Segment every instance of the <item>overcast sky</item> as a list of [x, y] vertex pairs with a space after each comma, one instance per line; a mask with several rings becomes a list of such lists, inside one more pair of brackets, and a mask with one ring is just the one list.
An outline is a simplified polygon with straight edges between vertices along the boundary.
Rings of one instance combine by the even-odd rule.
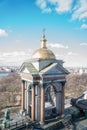
[[0, 65], [21, 65], [23, 61], [30, 59], [32, 54], [35, 49], [40, 48], [40, 40], [42, 35], [42, 31], [44, 27], [46, 29], [46, 33], [47, 45], [55, 54], [57, 59], [61, 59], [65, 61], [64, 65], [66, 66], [87, 67], [87, 0], [0, 0]]

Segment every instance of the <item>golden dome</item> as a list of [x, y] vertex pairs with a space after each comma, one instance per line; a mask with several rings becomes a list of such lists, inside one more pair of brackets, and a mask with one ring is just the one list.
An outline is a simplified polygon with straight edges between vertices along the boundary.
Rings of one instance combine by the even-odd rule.
[[33, 53], [32, 58], [36, 58], [45, 59], [55, 59], [55, 56], [52, 51], [46, 48], [41, 48], [37, 50]]
[[46, 42], [45, 35], [43, 34], [41, 42], [41, 48], [37, 50], [33, 53], [32, 58], [37, 59], [37, 58], [42, 59], [56, 59], [55, 56], [52, 51], [47, 48], [46, 46]]

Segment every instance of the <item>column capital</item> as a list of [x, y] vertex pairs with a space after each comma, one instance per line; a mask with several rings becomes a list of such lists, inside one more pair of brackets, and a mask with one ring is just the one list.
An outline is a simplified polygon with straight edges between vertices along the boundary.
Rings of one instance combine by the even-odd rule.
[[23, 82], [25, 82], [25, 80], [20, 80]]
[[64, 81], [65, 82], [61, 82], [62, 86], [64, 87], [66, 82]]
[[33, 87], [34, 89], [35, 85], [34, 83], [30, 83], [32, 89]]
[[44, 89], [45, 87], [44, 88], [45, 84], [42, 82], [43, 81], [39, 82], [39, 86]]

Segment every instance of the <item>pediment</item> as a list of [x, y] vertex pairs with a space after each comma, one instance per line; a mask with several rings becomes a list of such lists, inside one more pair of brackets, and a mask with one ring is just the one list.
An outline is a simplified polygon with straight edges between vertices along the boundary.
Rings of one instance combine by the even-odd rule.
[[68, 74], [68, 72], [64, 67], [57, 64], [58, 63], [53, 63], [53, 64], [47, 67], [40, 71], [41, 74], [44, 75], [55, 75]]
[[62, 72], [55, 67], [52, 68], [45, 72], [45, 74], [62, 74]]
[[24, 73], [28, 73], [29, 74], [30, 73], [28, 69], [27, 70], [26, 66], [22, 72]]
[[23, 63], [21, 67], [20, 68], [20, 73], [33, 74], [38, 74], [38, 72], [35, 67], [34, 67], [32, 63]]
[[21, 65], [20, 73], [22, 73], [29, 74], [30, 72], [28, 69], [24, 64], [22, 67]]

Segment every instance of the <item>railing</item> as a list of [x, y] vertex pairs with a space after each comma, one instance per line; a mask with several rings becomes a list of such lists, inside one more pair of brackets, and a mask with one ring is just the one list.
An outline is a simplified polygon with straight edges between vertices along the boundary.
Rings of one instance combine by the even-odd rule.
[[17, 130], [21, 128], [31, 127], [35, 122], [30, 121], [23, 119], [22, 120], [14, 121], [7, 122], [3, 123], [3, 128], [5, 129], [16, 130], [17, 128]]

